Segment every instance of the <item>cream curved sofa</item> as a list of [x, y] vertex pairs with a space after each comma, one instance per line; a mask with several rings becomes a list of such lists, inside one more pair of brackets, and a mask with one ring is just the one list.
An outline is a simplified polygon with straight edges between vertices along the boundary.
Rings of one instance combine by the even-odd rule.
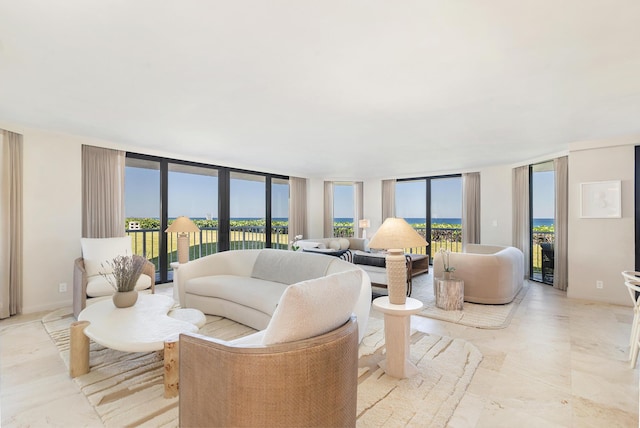
[[[511, 302], [519, 292], [524, 282], [524, 257], [522, 251], [514, 247], [509, 247], [475, 244], [467, 244], [464, 253], [450, 253], [449, 258], [450, 266], [455, 267], [452, 277], [464, 280], [464, 300], [468, 302], [490, 304], [503, 304]], [[441, 255], [438, 251], [433, 260], [434, 278], [442, 277], [444, 268]]]
[[[206, 314], [222, 316], [249, 326], [257, 330], [264, 330], [268, 325], [282, 295], [289, 285], [325, 277], [341, 272], [356, 271], [362, 274], [355, 276], [360, 284], [360, 293], [353, 311], [357, 318], [360, 341], [364, 335], [369, 316], [371, 301], [371, 284], [368, 276], [357, 266], [335, 257], [325, 255], [272, 249], [238, 250], [221, 252], [194, 260], [179, 266], [174, 284], [178, 289], [179, 302], [182, 307], [199, 309]], [[322, 286], [322, 281], [317, 281], [318, 286]]]

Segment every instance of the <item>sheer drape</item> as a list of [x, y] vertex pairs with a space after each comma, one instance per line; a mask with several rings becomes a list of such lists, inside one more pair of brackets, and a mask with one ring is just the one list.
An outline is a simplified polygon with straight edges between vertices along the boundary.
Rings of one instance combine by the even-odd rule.
[[479, 244], [480, 242], [481, 217], [480, 213], [480, 193], [481, 189], [480, 182], [480, 172], [462, 174], [463, 186], [462, 221], [462, 237], [463, 247], [468, 243]]
[[362, 237], [362, 230], [359, 226], [359, 220], [363, 219], [363, 182], [355, 182], [354, 185], [355, 213], [354, 220], [354, 236], [359, 238]]
[[382, 180], [382, 222], [388, 218], [395, 217], [395, 186], [396, 182], [395, 178], [390, 180]]
[[120, 237], [125, 235], [124, 186], [125, 152], [91, 146], [82, 145], [82, 237], [97, 238]]
[[305, 238], [309, 238], [307, 228], [307, 186], [306, 179], [302, 178], [292, 177], [289, 179], [290, 193], [289, 218], [289, 240], [293, 241], [296, 236], [301, 235]]
[[334, 237], [333, 216], [333, 192], [334, 186], [333, 182], [325, 181], [324, 184], [324, 220], [323, 225], [324, 237]]
[[524, 166], [513, 169], [513, 186], [512, 190], [513, 208], [513, 246], [520, 249], [524, 255], [524, 264], [525, 278], [529, 278], [530, 274], [530, 236], [529, 183], [529, 166]]
[[568, 183], [568, 156], [554, 159], [555, 185], [555, 226], [554, 259], [554, 274], [553, 287], [566, 292], [568, 285]]
[[0, 162], [1, 166], [0, 183], [0, 318], [6, 318], [22, 312], [23, 253], [23, 136], [9, 131], [3, 130], [0, 136]]

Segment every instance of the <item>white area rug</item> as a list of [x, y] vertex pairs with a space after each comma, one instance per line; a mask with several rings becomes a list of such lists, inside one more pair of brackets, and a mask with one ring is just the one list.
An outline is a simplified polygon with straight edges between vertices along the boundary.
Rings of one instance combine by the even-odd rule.
[[[412, 378], [400, 380], [386, 375], [377, 365], [384, 357], [384, 325], [382, 320], [371, 317], [366, 335], [359, 348], [358, 427], [414, 426], [445, 427], [465, 392], [482, 357], [477, 348], [466, 341], [417, 332], [412, 333], [411, 358], [421, 372]], [[125, 353], [105, 348], [92, 342], [90, 353], [91, 372], [74, 379], [107, 427], [135, 426], [174, 427], [178, 426], [178, 398], [163, 399], [163, 373], [162, 351], [149, 353]], [[75, 320], [68, 309], [56, 311], [43, 318], [43, 324], [60, 351], [60, 355], [68, 366], [69, 356], [69, 325]], [[224, 318], [207, 316], [207, 323], [199, 332], [226, 340], [252, 333], [253, 329]]]
[[509, 324], [519, 304], [526, 295], [529, 287], [529, 281], [524, 281], [523, 287], [513, 301], [509, 304], [495, 305], [476, 304], [465, 302], [461, 311], [447, 311], [440, 309], [435, 306], [435, 297], [433, 293], [433, 274], [424, 274], [414, 277], [411, 297], [418, 299], [424, 303], [424, 308], [418, 315], [459, 324], [478, 328], [489, 329], [497, 329], [506, 328]]

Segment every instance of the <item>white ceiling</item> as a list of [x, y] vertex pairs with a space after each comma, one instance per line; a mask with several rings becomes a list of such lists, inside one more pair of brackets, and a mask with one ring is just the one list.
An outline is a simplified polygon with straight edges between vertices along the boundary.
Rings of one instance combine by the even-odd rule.
[[281, 1], [21, 0], [0, 0], [0, 120], [92, 137], [218, 164], [292, 175], [341, 178], [396, 177], [514, 163], [565, 151], [570, 142], [640, 133], [640, 0], [545, 0]]

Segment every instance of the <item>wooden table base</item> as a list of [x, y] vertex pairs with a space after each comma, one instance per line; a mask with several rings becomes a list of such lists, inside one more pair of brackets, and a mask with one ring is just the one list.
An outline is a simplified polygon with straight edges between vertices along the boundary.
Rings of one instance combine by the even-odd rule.
[[[70, 349], [69, 372], [71, 379], [85, 374], [90, 371], [89, 357], [90, 345], [90, 340], [84, 333], [84, 329], [90, 324], [89, 321], [76, 321], [71, 324], [70, 329]], [[177, 336], [166, 341], [164, 345], [164, 398], [172, 398], [178, 396], [179, 392], [179, 337]]]

